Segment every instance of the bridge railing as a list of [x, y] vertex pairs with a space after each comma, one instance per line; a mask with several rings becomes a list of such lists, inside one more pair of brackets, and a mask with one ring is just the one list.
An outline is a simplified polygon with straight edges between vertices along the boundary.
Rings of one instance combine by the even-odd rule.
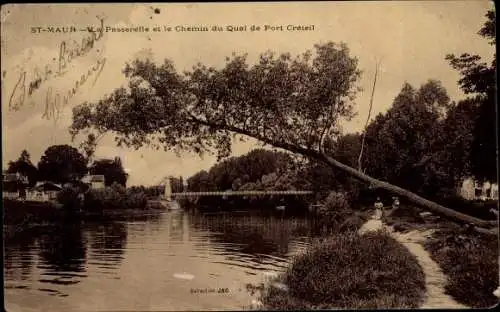
[[194, 196], [242, 196], [249, 195], [247, 196], [256, 195], [304, 195], [313, 194], [313, 191], [301, 191], [291, 190], [289, 191], [218, 191], [196, 192], [183, 192], [171, 193], [171, 197]]

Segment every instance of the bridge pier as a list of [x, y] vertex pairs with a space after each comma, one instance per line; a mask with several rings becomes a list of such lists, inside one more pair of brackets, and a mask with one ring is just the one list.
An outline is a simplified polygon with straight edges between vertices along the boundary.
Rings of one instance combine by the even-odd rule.
[[165, 200], [170, 202], [172, 199], [172, 189], [170, 179], [170, 177], [168, 177], [165, 182], [164, 190], [164, 194], [163, 195]]

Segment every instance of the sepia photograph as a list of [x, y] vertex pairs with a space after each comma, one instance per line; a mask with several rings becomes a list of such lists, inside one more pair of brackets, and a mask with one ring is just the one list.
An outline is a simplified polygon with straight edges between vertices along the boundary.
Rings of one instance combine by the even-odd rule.
[[482, 0], [443, 1], [362, 1], [282, 2], [2, 4], [1, 9], [3, 284], [4, 310], [10, 312], [208, 311], [385, 309], [468, 309], [496, 307], [500, 300], [498, 154], [496, 55], [496, 14], [494, 2]]

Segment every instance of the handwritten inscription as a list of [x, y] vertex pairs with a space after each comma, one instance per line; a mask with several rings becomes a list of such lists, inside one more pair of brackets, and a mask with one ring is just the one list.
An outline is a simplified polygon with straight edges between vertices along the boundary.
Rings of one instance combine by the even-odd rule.
[[[59, 54], [57, 58], [52, 58], [55, 62], [51, 64], [45, 64], [42, 71], [37, 67], [32, 74], [33, 79], [27, 83], [27, 72], [22, 70], [15, 85], [9, 100], [9, 110], [13, 111], [18, 110], [25, 105], [26, 99], [32, 95], [35, 91], [41, 88], [43, 84], [53, 78], [64, 76], [68, 71], [69, 64], [74, 60], [78, 58], [86, 55], [93, 49], [95, 45], [104, 35], [104, 19], [99, 17], [100, 25], [96, 30], [92, 27], [87, 27], [90, 35], [83, 38], [81, 42], [72, 41], [70, 46], [66, 41], [62, 41], [59, 46]], [[90, 76], [95, 74], [93, 85], [104, 67], [106, 60], [102, 58], [77, 80], [73, 85], [74, 87], [61, 99], [59, 92], [53, 92], [52, 87], [48, 88], [46, 96], [46, 107], [43, 117], [50, 118], [54, 116], [54, 112], [59, 110], [68, 103], [71, 98]]]
[[58, 118], [62, 109], [68, 105], [72, 97], [75, 95], [79, 88], [85, 84], [91, 76], [94, 76], [92, 85], [93, 87], [103, 69], [106, 62], [106, 58], [104, 58], [97, 61], [94, 65], [89, 68], [87, 72], [81, 75], [80, 79], [75, 81], [73, 88], [67, 91], [67, 93], [62, 95], [62, 98], [60, 92], [54, 92], [52, 87], [49, 87], [46, 94], [45, 109], [42, 118], [49, 120]]

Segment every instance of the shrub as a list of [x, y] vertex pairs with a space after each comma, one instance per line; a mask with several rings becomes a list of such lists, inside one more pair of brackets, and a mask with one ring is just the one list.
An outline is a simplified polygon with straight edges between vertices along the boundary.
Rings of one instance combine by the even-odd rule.
[[347, 197], [344, 193], [340, 193], [333, 191], [327, 196], [318, 212], [323, 216], [327, 216], [331, 217], [336, 221], [342, 220], [344, 216], [352, 211]]
[[347, 197], [346, 194], [333, 191], [328, 196], [325, 200], [324, 205], [325, 209], [328, 211], [333, 212], [350, 210], [350, 205]]
[[498, 303], [498, 299], [491, 293], [498, 287], [499, 274], [498, 269], [498, 237], [482, 235], [478, 233], [466, 233], [462, 230], [450, 230], [444, 231], [436, 232], [432, 238], [426, 242], [425, 247], [431, 253], [431, 257], [438, 263], [448, 277], [448, 283], [446, 286], [447, 293], [461, 303], [476, 308], [483, 308], [490, 307]]
[[343, 183], [341, 187], [342, 193], [344, 193], [346, 198], [351, 206], [355, 206], [359, 205], [361, 198], [361, 190], [365, 188], [364, 184], [356, 180], [350, 179], [347, 183]]
[[422, 303], [425, 291], [425, 277], [422, 269], [412, 254], [386, 233], [382, 232], [368, 233], [360, 236], [352, 232], [328, 238], [312, 247], [309, 251], [295, 258], [290, 268], [283, 275], [279, 277], [279, 281], [285, 284], [290, 288], [286, 292], [275, 288], [269, 288], [262, 294], [262, 300], [268, 309], [303, 309], [326, 308], [348, 308], [352, 309], [367, 308], [416, 308]]
[[146, 208], [147, 202], [147, 195], [140, 188], [128, 189], [114, 182], [113, 185], [103, 189], [91, 190], [86, 199], [86, 209], [89, 210], [114, 209], [142, 209]]
[[333, 191], [327, 197], [320, 206], [321, 207], [316, 213], [314, 228], [315, 232], [323, 235], [328, 234], [338, 233], [346, 231], [356, 231], [371, 217], [371, 213], [367, 211], [353, 210], [349, 202], [347, 194]]
[[366, 215], [362, 214], [358, 213], [360, 214], [354, 214], [353, 216], [349, 217], [340, 225], [339, 230], [340, 232], [351, 231], [358, 231], [368, 219]]
[[64, 209], [67, 210], [79, 210], [81, 206], [81, 200], [79, 196], [79, 192], [77, 188], [68, 187], [64, 187], [57, 195], [57, 201], [61, 204], [62, 204]]
[[400, 205], [399, 207], [391, 210], [386, 211], [384, 214], [384, 220], [387, 224], [391, 225], [397, 223], [412, 223], [421, 224], [426, 222], [419, 214], [424, 210], [422, 210], [414, 206], [408, 205]]

